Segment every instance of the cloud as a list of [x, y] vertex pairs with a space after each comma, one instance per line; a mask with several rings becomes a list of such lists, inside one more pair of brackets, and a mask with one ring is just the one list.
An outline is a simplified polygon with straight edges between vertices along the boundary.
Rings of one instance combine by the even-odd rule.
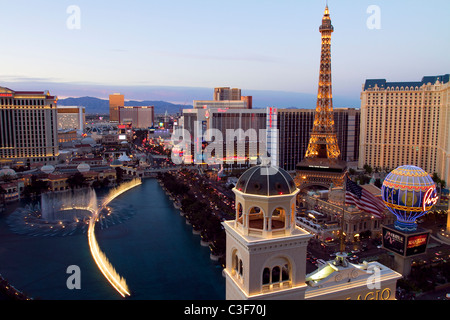
[[53, 78], [35, 77], [16, 75], [1, 75], [0, 78], [0, 83], [3, 82], [53, 82], [57, 82], [62, 81], [61, 79]]

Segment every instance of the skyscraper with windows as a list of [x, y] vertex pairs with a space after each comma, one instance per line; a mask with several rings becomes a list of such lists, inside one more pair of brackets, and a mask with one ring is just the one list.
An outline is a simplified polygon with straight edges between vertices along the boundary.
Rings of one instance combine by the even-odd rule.
[[119, 120], [119, 107], [123, 107], [125, 104], [124, 99], [124, 95], [117, 93], [115, 93], [111, 95], [110, 94], [109, 99], [109, 100], [110, 121], [114, 122], [118, 122]]
[[237, 88], [223, 87], [216, 87], [214, 90], [214, 101], [233, 100], [241, 100], [241, 89]]
[[57, 97], [53, 96], [47, 91], [14, 91], [8, 88], [0, 87], [0, 163], [11, 165], [30, 165], [34, 163], [52, 164], [56, 163], [59, 153], [57, 131]]
[[388, 82], [384, 79], [368, 79], [362, 87], [361, 100], [361, 130], [359, 167], [363, 167], [365, 164], [383, 169], [394, 169], [399, 166], [408, 164], [420, 167], [430, 173], [437, 173], [443, 180], [450, 181], [450, 139], [449, 135], [450, 113], [450, 74], [435, 76], [425, 76], [421, 81], [413, 82]]
[[58, 106], [57, 111], [57, 115], [58, 129], [62, 130], [71, 129], [75, 129], [79, 131], [79, 132], [83, 132], [85, 124], [86, 119], [85, 112], [85, 107], [77, 106]]
[[119, 119], [119, 124], [131, 124], [133, 128], [141, 129], [145, 129], [149, 128], [153, 126], [155, 121], [154, 106], [124, 106], [118, 107]]
[[[273, 164], [277, 165], [290, 172], [295, 171], [296, 165], [304, 159], [310, 138], [310, 134], [314, 124], [316, 109], [276, 109], [278, 136], [277, 156], [278, 162]], [[359, 151], [360, 109], [348, 108], [335, 108], [333, 114], [338, 145], [341, 152], [339, 158], [356, 167], [358, 161]]]
[[[205, 145], [212, 141], [218, 144], [217, 137], [209, 136], [208, 130], [213, 129], [222, 134], [222, 141], [223, 145], [221, 158], [219, 158], [217, 153], [217, 161], [222, 161], [225, 168], [240, 167], [247, 167], [251, 163], [256, 163], [257, 159], [260, 155], [260, 142], [265, 141], [265, 137], [261, 137], [261, 130], [266, 130], [266, 117], [267, 113], [266, 109], [253, 109], [231, 108], [227, 109], [219, 108], [193, 108], [193, 109], [183, 109], [182, 126], [187, 136], [183, 139], [190, 142], [189, 151], [193, 158], [185, 158], [185, 161], [197, 163], [204, 163], [207, 159], [203, 158]], [[253, 137], [251, 133], [257, 134]]]
[[223, 87], [215, 87], [214, 90], [213, 100], [194, 100], [193, 105], [195, 109], [207, 108], [238, 109], [252, 109], [252, 96], [241, 96], [241, 89], [237, 88]]

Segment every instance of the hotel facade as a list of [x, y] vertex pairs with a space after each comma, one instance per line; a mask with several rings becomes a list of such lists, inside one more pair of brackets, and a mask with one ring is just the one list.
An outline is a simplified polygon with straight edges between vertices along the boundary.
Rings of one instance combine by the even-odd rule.
[[[278, 146], [274, 149], [279, 154], [275, 157], [278, 159], [274, 164], [290, 172], [295, 171], [296, 165], [304, 159], [315, 117], [315, 109], [277, 109], [276, 124], [278, 131]], [[357, 164], [359, 153], [360, 125], [360, 110], [352, 108], [335, 108], [333, 114], [338, 144], [341, 151], [340, 158], [350, 164], [354, 163]]]
[[85, 107], [77, 106], [57, 106], [57, 117], [58, 129], [63, 130], [74, 129], [82, 133], [84, 130], [86, 120], [85, 111]]
[[423, 77], [422, 81], [414, 82], [388, 82], [384, 79], [378, 79], [366, 80], [361, 93], [361, 132], [359, 161], [358, 166], [362, 167], [367, 164], [374, 168], [388, 169], [392, 170], [401, 165], [409, 164], [421, 167], [430, 174], [437, 173], [442, 180], [450, 181], [450, 138], [449, 134], [450, 124], [450, 91], [449, 74], [444, 75]]
[[194, 109], [209, 108], [217, 108], [228, 109], [232, 108], [237, 109], [252, 109], [252, 96], [241, 96], [241, 89], [237, 88], [223, 87], [215, 87], [214, 90], [213, 100], [194, 100], [193, 105]]
[[[262, 130], [266, 130], [266, 117], [267, 113], [266, 109], [226, 108], [202, 108], [184, 109], [182, 118], [180, 124], [185, 131], [184, 141], [189, 141], [189, 145], [185, 146], [185, 150], [189, 150], [192, 157], [186, 158], [186, 156], [184, 161], [188, 163], [205, 163], [204, 152], [205, 144], [215, 139], [207, 133], [209, 129], [215, 129], [222, 133], [223, 146], [221, 159], [217, 158], [227, 167], [247, 167], [251, 162], [255, 163], [260, 151], [258, 143], [265, 140], [266, 136], [260, 136]], [[250, 129], [253, 129], [257, 136], [255, 137], [248, 136], [246, 141], [245, 133]], [[238, 142], [244, 142], [244, 152], [239, 152]], [[235, 143], [226, 145], [231, 141]], [[241, 133], [238, 129], [242, 129]]]
[[[204, 134], [207, 129], [216, 129], [225, 135], [227, 129], [236, 130], [241, 128], [245, 132], [250, 129], [256, 130], [258, 137], [256, 142], [262, 142], [267, 143], [266, 148], [271, 159], [271, 163], [293, 173], [297, 164], [304, 159], [308, 145], [311, 130], [313, 126], [315, 109], [279, 109], [271, 107], [258, 109], [236, 108], [217, 108], [207, 105], [203, 108], [184, 109], [181, 126], [190, 133], [193, 145], [192, 154], [200, 154], [202, 141], [195, 138], [195, 132]], [[352, 108], [339, 108], [334, 110], [334, 118], [338, 141], [342, 159], [348, 162], [357, 164], [359, 152], [360, 124], [360, 110]], [[261, 148], [252, 147], [252, 143], [248, 143], [244, 156], [246, 160], [244, 165], [260, 156]], [[235, 156], [235, 150], [227, 149], [224, 145], [224, 152], [229, 164], [236, 163], [231, 157]], [[263, 138], [259, 136], [260, 130], [266, 130], [266, 134]], [[194, 156], [195, 162], [201, 159]]]
[[53, 96], [47, 91], [14, 91], [8, 88], [0, 87], [0, 163], [3, 165], [30, 165], [34, 163], [52, 164], [56, 163], [59, 153], [58, 145], [57, 124], [57, 97]]
[[123, 107], [125, 105], [124, 98], [124, 94], [114, 93], [109, 96], [109, 107], [110, 119], [108, 119], [112, 122], [118, 122], [119, 120], [119, 107]]
[[119, 124], [131, 124], [133, 128], [140, 129], [145, 129], [149, 128], [153, 126], [155, 121], [154, 106], [124, 106], [118, 107], [119, 119]]

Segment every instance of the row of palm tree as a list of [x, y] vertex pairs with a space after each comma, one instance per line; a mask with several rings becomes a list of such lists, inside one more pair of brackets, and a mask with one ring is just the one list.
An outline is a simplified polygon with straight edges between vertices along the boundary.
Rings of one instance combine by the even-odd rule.
[[168, 192], [180, 201], [181, 206], [181, 210], [184, 214], [184, 216], [192, 226], [195, 231], [200, 232], [203, 242], [209, 242], [209, 246], [212, 254], [219, 257], [224, 255], [225, 251], [225, 233], [222, 226], [220, 218], [212, 214], [210, 210], [210, 206], [209, 202], [212, 200], [207, 197], [200, 199], [196, 198], [187, 185], [171, 173], [167, 172], [163, 174], [160, 174], [159, 178], [163, 181], [164, 185]]

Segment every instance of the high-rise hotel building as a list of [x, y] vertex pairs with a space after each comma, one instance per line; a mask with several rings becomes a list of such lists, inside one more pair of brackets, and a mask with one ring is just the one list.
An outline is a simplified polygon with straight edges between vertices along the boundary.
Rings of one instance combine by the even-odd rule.
[[[252, 162], [256, 163], [261, 147], [258, 142], [264, 141], [265, 137], [261, 136], [261, 130], [266, 130], [266, 117], [267, 113], [266, 109], [224, 108], [205, 107], [205, 108], [184, 109], [181, 121], [181, 126], [185, 131], [188, 136], [183, 137], [185, 141], [190, 141], [190, 154], [192, 157], [185, 158], [186, 163], [203, 163], [208, 159], [204, 159], [203, 150], [208, 141], [216, 141], [217, 137], [211, 136], [207, 133], [209, 129], [214, 129], [221, 133], [223, 141], [222, 157], [217, 159], [223, 162], [226, 167], [242, 166], [247, 167]], [[251, 136], [252, 130], [253, 129], [256, 136]], [[238, 149], [242, 145], [244, 149]]]
[[[227, 129], [235, 130], [240, 128], [245, 132], [250, 129], [255, 129], [259, 135], [261, 129], [267, 130], [267, 137], [258, 137], [258, 142], [266, 141], [268, 153], [272, 164], [294, 173], [296, 166], [305, 156], [315, 116], [315, 109], [279, 109], [275, 108], [253, 109], [219, 108], [206, 107], [202, 108], [184, 109], [181, 126], [188, 131], [193, 139], [195, 130], [204, 133], [208, 129], [216, 129], [225, 135]], [[359, 152], [360, 110], [352, 108], [336, 108], [333, 113], [338, 143], [341, 152], [340, 159], [357, 165]], [[260, 156], [259, 150], [250, 150], [251, 143], [245, 148], [245, 156], [248, 161]], [[194, 150], [201, 151], [200, 145], [204, 142], [195, 138], [193, 142], [193, 149], [192, 154], [196, 154]], [[233, 163], [232, 157], [234, 152], [228, 153], [224, 145], [224, 154], [228, 159], [227, 163]], [[195, 127], [196, 120], [198, 128]]]
[[241, 89], [237, 88], [223, 87], [216, 87], [214, 90], [214, 101], [233, 100], [241, 100]]
[[119, 107], [123, 107], [125, 105], [124, 96], [123, 94], [115, 93], [109, 96], [109, 103], [110, 119], [108, 119], [112, 122], [119, 122]]
[[57, 106], [57, 117], [58, 129], [63, 130], [72, 129], [77, 129], [81, 134], [84, 130], [86, 119], [85, 111], [85, 107], [77, 106]]
[[[275, 164], [290, 172], [295, 171], [296, 165], [304, 159], [310, 138], [310, 133], [313, 127], [316, 112], [315, 109], [278, 109], [275, 111], [277, 115], [276, 129], [278, 129], [278, 147], [272, 150], [278, 153], [275, 157], [277, 160]], [[360, 110], [352, 108], [335, 108], [333, 114], [338, 144], [341, 153], [339, 158], [349, 163], [348, 165], [357, 164], [359, 153], [360, 123]]]
[[155, 121], [154, 106], [124, 106], [118, 107], [119, 119], [119, 124], [131, 124], [133, 128], [140, 129], [147, 129], [153, 126]]
[[450, 91], [449, 74], [437, 76], [427, 76], [418, 82], [388, 82], [384, 79], [375, 79], [367, 80], [363, 86], [361, 96], [361, 130], [359, 168], [367, 164], [373, 167], [392, 169], [407, 164], [419, 166], [429, 173], [437, 173], [443, 180], [450, 181], [450, 170], [449, 166], [450, 156]]
[[241, 96], [241, 89], [237, 88], [223, 87], [215, 87], [214, 90], [213, 100], [194, 100], [193, 105], [194, 109], [209, 108], [214, 108], [231, 109], [229, 108], [238, 109], [252, 109], [252, 96]]
[[34, 163], [52, 164], [56, 162], [59, 154], [57, 130], [57, 98], [53, 96], [47, 91], [14, 91], [8, 88], [0, 87], [0, 164], [9, 165], [30, 165]]

